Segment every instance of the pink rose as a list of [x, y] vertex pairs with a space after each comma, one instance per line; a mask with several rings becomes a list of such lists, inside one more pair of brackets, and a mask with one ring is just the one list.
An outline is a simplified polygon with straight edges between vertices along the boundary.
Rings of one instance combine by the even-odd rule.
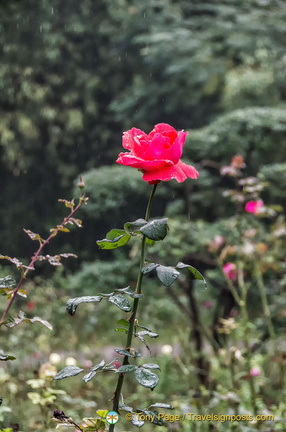
[[236, 280], [237, 278], [237, 268], [235, 264], [230, 262], [228, 263], [226, 263], [223, 267], [223, 271], [226, 277], [231, 280]]
[[168, 124], [161, 123], [156, 125], [149, 135], [138, 129], [134, 128], [123, 133], [122, 146], [130, 152], [126, 153], [120, 153], [116, 162], [123, 165], [133, 167], [143, 172], [142, 179], [149, 182], [149, 184], [154, 184], [160, 181], [167, 181], [175, 178], [179, 182], [183, 182], [189, 177], [193, 179], [197, 179], [199, 174], [193, 166], [187, 165], [180, 160], [185, 142], [186, 137], [188, 133], [183, 131], [178, 132]]
[[259, 213], [261, 208], [264, 207], [264, 202], [261, 200], [257, 200], [259, 201], [250, 201], [246, 203], [245, 208], [246, 212], [253, 213], [253, 214], [257, 214]]

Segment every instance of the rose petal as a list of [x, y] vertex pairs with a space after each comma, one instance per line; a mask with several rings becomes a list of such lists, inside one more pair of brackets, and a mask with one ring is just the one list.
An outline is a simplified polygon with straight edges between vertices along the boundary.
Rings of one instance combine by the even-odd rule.
[[143, 151], [142, 146], [139, 152], [137, 150], [137, 155], [143, 159], [152, 160], [156, 159], [167, 160], [171, 160], [174, 165], [178, 163], [182, 155], [183, 147], [185, 142], [186, 136], [189, 134], [182, 131], [175, 135], [177, 135], [175, 140], [172, 145], [169, 137], [156, 133], [153, 137], [152, 141], [149, 144], [149, 146], [145, 152]]
[[160, 160], [153, 160], [151, 161], [142, 159], [130, 153], [120, 153], [116, 162], [123, 165], [128, 166], [142, 170], [147, 171], [155, 171], [164, 167], [173, 165], [172, 161]]
[[[183, 131], [177, 132], [173, 127], [169, 125], [164, 123], [160, 123], [155, 126], [151, 133], [148, 134], [147, 138], [152, 148], [155, 146], [158, 148], [162, 149], [162, 153], [160, 155], [160, 159], [165, 159], [172, 160], [176, 164], [180, 159], [182, 155], [183, 148], [185, 141], [186, 137], [189, 133]], [[151, 152], [150, 154], [148, 158], [152, 158]], [[159, 158], [158, 153], [157, 154], [157, 158]], [[162, 147], [162, 141], [164, 142]], [[168, 140], [167, 142], [166, 137]], [[168, 143], [168, 145], [165, 144]]]
[[257, 200], [259, 201], [251, 201], [247, 202], [245, 206], [245, 210], [250, 213], [257, 214], [258, 214], [261, 208], [264, 207], [264, 202], [261, 200]]
[[160, 169], [154, 170], [147, 172], [145, 172], [142, 178], [144, 180], [150, 182], [157, 180], [167, 181], [175, 178], [178, 182], [182, 182], [186, 180], [189, 176], [190, 178], [194, 179], [198, 178], [199, 174], [196, 169], [192, 166], [184, 164], [183, 162], [179, 161], [177, 164], [169, 167], [163, 167]]
[[149, 146], [145, 152], [141, 151], [141, 155], [137, 155], [143, 158], [143, 159], [152, 160], [160, 159], [160, 160], [164, 159], [168, 159], [166, 157], [162, 157], [162, 154], [164, 154], [165, 150], [169, 148], [171, 144], [170, 143], [170, 139], [167, 137], [163, 136], [160, 134], [155, 134], [151, 142], [149, 142]]
[[148, 146], [148, 142], [147, 136], [144, 132], [139, 129], [135, 128], [131, 128], [133, 129], [127, 131], [123, 133], [122, 142], [122, 146], [126, 149], [130, 150], [139, 156], [141, 151], [145, 151]]
[[167, 124], [163, 123], [158, 123], [160, 124], [155, 125], [154, 129], [148, 134], [148, 138], [149, 140], [152, 139], [155, 134], [158, 133], [161, 135], [167, 136], [170, 140], [170, 143], [173, 143], [177, 137], [178, 133], [173, 127]]
[[167, 149], [161, 154], [161, 158], [164, 159], [172, 160], [174, 164], [178, 163], [182, 155], [183, 149], [183, 147], [185, 143], [186, 137], [189, 133], [187, 132], [180, 131], [176, 139], [171, 147]]

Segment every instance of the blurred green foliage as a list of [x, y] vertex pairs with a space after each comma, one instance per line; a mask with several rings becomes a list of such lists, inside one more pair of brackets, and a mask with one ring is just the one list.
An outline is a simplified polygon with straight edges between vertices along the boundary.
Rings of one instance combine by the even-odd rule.
[[[285, 120], [285, 27], [286, 7], [284, 2], [235, 1], [231, 0], [213, 2], [161, 0], [97, 0], [70, 1], [67, 5], [63, 0], [42, 1], [35, 6], [31, 0], [1, 3], [0, 42], [2, 57], [0, 69], [0, 105], [3, 112], [0, 122], [1, 198], [5, 205], [0, 209], [2, 247], [6, 253], [23, 255], [30, 247], [14, 226], [22, 226], [36, 231], [45, 229], [55, 216], [55, 202], [58, 197], [71, 197], [73, 180], [82, 172], [92, 168], [113, 163], [120, 149], [120, 134], [133, 125], [149, 131], [158, 122], [168, 122], [177, 128], [192, 129], [185, 154], [190, 160], [213, 159], [225, 161], [236, 152], [246, 154], [250, 170], [257, 171], [257, 164], [279, 162], [285, 158], [284, 146], [279, 144], [283, 138]], [[209, 180], [196, 201], [196, 206], [208, 200]]]

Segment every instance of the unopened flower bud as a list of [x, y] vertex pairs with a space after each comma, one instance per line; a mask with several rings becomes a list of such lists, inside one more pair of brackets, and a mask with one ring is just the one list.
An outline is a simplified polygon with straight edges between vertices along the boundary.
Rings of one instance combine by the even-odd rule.
[[84, 181], [83, 180], [81, 175], [79, 181], [77, 185], [81, 190], [84, 189], [85, 185]]

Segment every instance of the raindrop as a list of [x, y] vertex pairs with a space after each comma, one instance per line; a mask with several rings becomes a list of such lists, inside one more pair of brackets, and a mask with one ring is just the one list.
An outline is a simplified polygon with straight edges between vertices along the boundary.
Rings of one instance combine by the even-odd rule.
[[54, 8], [52, 6], [51, 10], [52, 16], [54, 13]]
[[41, 24], [40, 28], [40, 32], [41, 34], [43, 30], [43, 26]]

